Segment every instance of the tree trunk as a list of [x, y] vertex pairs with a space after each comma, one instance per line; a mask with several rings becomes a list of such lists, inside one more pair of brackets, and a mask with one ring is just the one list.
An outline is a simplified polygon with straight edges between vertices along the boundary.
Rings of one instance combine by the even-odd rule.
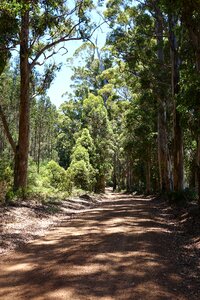
[[18, 190], [20, 189], [25, 190], [27, 186], [28, 164], [29, 140], [29, 105], [30, 107], [29, 98], [29, 91], [30, 69], [28, 60], [29, 54], [28, 42], [29, 36], [29, 11], [25, 11], [22, 16], [21, 22], [20, 43], [20, 102], [19, 125], [19, 132], [18, 143], [15, 158], [14, 181], [14, 190]]
[[176, 37], [174, 33], [174, 29], [177, 23], [175, 20], [174, 16], [169, 16], [170, 39], [170, 45], [171, 63], [172, 67], [171, 78], [172, 87], [173, 109], [173, 136], [174, 142], [173, 140], [174, 152], [174, 170], [173, 168], [174, 174], [174, 190], [177, 191], [182, 190], [184, 186], [184, 165], [183, 144], [183, 136], [182, 129], [180, 123], [180, 114], [177, 110], [176, 105], [176, 96], [179, 92], [179, 69], [180, 61], [178, 55], [178, 47]]
[[115, 152], [113, 160], [113, 191], [116, 191], [117, 187], [117, 155]]
[[[200, 208], [200, 134], [198, 130], [197, 145], [197, 176], [198, 192], [198, 200], [199, 210]], [[200, 49], [197, 49], [196, 52], [196, 67], [200, 77]], [[198, 116], [200, 116], [200, 105], [198, 108]], [[198, 120], [198, 128], [200, 128], [200, 120]], [[200, 44], [200, 35], [199, 37], [199, 46]]]
[[105, 191], [105, 176], [103, 175], [98, 175], [97, 180], [95, 187], [95, 192], [98, 193], [104, 193]]
[[159, 164], [160, 182], [160, 188], [162, 192], [170, 191], [171, 187], [170, 180], [169, 161], [168, 162], [169, 157], [168, 150], [168, 146], [167, 131], [166, 110], [165, 106], [163, 103], [159, 103], [158, 114], [158, 160]]
[[38, 144], [38, 148], [37, 161], [37, 172], [39, 175], [40, 171], [40, 165], [41, 151], [41, 128], [39, 128]]
[[[196, 10], [195, 6], [192, 1], [188, 1], [188, 2], [189, 3], [185, 2], [182, 8], [182, 18], [188, 30], [189, 36], [191, 43], [192, 46], [195, 52], [196, 60], [196, 69], [200, 76], [200, 37], [199, 24], [194, 21], [193, 17], [196, 12]], [[198, 194], [198, 198], [199, 208], [200, 210], [200, 135], [198, 132], [197, 135], [197, 152], [196, 163], [196, 167], [197, 173], [196, 171], [197, 176]], [[199, 115], [200, 113], [200, 105], [199, 104], [197, 111]], [[199, 120], [199, 124], [198, 128], [200, 126], [200, 122]]]
[[151, 148], [152, 147], [148, 146], [148, 159], [146, 163], [146, 194], [150, 194], [151, 192]]
[[132, 174], [131, 169], [131, 162], [129, 158], [127, 156], [126, 169], [126, 190], [127, 192], [131, 192], [132, 188], [132, 179], [131, 172]]
[[[158, 129], [158, 154], [159, 168], [160, 186], [161, 192], [165, 192], [170, 190], [169, 165], [169, 156], [168, 143], [167, 130], [166, 109], [165, 92], [162, 87], [158, 87], [157, 91], [158, 99], [158, 124], [157, 122]], [[162, 13], [158, 7], [155, 8], [156, 18], [156, 28], [157, 48], [158, 46], [157, 55], [159, 68], [158, 73], [159, 71], [158, 79], [160, 78], [160, 74], [163, 74], [164, 62], [163, 36], [163, 18]]]

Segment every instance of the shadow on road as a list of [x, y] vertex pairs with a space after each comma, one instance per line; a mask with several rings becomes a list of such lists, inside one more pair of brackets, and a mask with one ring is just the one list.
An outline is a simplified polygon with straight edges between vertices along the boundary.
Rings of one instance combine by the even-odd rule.
[[68, 299], [72, 300], [81, 299], [119, 299], [123, 300], [132, 299], [142, 300], [171, 299], [199, 299], [200, 293], [196, 290], [197, 282], [191, 280], [182, 273], [183, 267], [181, 263], [181, 257], [178, 257], [177, 252], [181, 246], [177, 241], [173, 223], [166, 222], [166, 215], [162, 214], [158, 204], [154, 199], [137, 197], [126, 195], [112, 194], [101, 206], [83, 213], [68, 221], [63, 221], [61, 226], [54, 228], [46, 237], [32, 242], [20, 251], [13, 253], [13, 257], [9, 257], [8, 261], [1, 261], [0, 286], [0, 299]]

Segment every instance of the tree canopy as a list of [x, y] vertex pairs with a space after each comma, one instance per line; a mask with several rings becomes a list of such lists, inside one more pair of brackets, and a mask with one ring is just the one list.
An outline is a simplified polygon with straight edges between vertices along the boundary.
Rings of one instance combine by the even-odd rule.
[[[129, 1], [114, 0], [102, 1], [76, 1], [72, 3], [67, 1], [11, 1], [0, 1], [0, 114], [1, 118], [0, 133], [0, 158], [1, 180], [6, 186], [5, 195], [14, 192], [34, 190], [41, 193], [42, 187], [49, 193], [61, 191], [72, 193], [77, 189], [104, 193], [106, 185], [112, 186], [114, 190], [148, 193], [162, 193], [172, 198], [189, 191], [200, 205], [200, 109], [199, 105], [200, 67], [200, 22], [200, 1], [167, 1], [163, 0]], [[75, 52], [70, 61], [72, 73], [70, 93], [66, 93], [65, 100], [58, 110], [47, 96], [47, 91], [61, 67], [50, 60], [61, 49], [67, 52], [68, 41], [82, 40], [82, 45]], [[93, 35], [98, 25], [95, 18], [99, 4], [102, 20], [109, 26], [104, 47], [100, 48], [94, 40]], [[19, 54], [16, 63], [12, 57], [13, 50], [17, 50]]]

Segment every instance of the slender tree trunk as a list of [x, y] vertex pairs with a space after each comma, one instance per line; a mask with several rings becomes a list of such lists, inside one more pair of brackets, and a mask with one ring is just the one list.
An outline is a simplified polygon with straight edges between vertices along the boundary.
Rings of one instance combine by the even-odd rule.
[[113, 191], [116, 191], [117, 185], [117, 155], [118, 154], [114, 153], [113, 164]]
[[151, 190], [151, 148], [152, 147], [148, 146], [148, 158], [149, 158], [146, 163], [146, 193], [149, 194], [150, 194]]
[[[197, 144], [197, 177], [198, 193], [198, 200], [199, 210], [200, 208], [200, 134], [198, 131]], [[200, 77], [200, 49], [197, 49], [196, 52], [196, 67]], [[200, 105], [198, 108], [198, 114], [200, 117]], [[200, 128], [200, 118], [198, 121], [198, 128]], [[198, 41], [200, 46], [200, 36], [197, 37], [199, 37]]]
[[127, 156], [126, 169], [126, 188], [127, 192], [131, 192], [132, 187], [131, 184], [131, 162], [129, 158]]
[[[160, 186], [161, 192], [165, 192], [170, 190], [169, 165], [169, 154], [168, 145], [167, 126], [166, 107], [165, 94], [162, 87], [158, 87], [157, 93], [158, 97], [158, 124], [157, 122], [158, 130], [158, 154], [159, 168]], [[159, 67], [159, 71], [158, 80], [163, 72], [164, 65], [163, 32], [163, 18], [162, 13], [158, 7], [155, 7], [156, 19], [156, 28], [157, 48], [158, 46], [157, 55]]]
[[15, 162], [14, 177], [14, 190], [18, 190], [20, 189], [24, 190], [27, 186], [28, 164], [29, 140], [29, 105], [30, 107], [29, 98], [29, 91], [30, 69], [28, 60], [29, 54], [28, 42], [29, 36], [29, 11], [25, 11], [22, 16], [21, 22], [20, 43], [20, 75], [21, 79], [20, 86], [20, 102], [19, 125], [19, 131], [18, 144], [16, 148]]
[[37, 161], [37, 172], [39, 175], [40, 169], [40, 165], [41, 151], [41, 128], [39, 128], [38, 144], [38, 148]]
[[172, 78], [171, 77], [172, 87], [173, 109], [173, 127], [174, 137], [173, 135], [174, 141], [173, 145], [174, 147], [174, 177], [174, 190], [177, 191], [182, 190], [184, 186], [184, 166], [183, 143], [183, 136], [182, 129], [180, 123], [180, 114], [176, 107], [176, 96], [179, 92], [179, 71], [180, 61], [178, 55], [178, 49], [177, 40], [174, 31], [176, 24], [174, 16], [169, 16], [170, 39], [170, 48], [171, 60], [172, 70], [171, 74]]
[[[189, 35], [192, 46], [195, 52], [196, 60], [196, 69], [200, 77], [200, 37], [199, 24], [194, 21], [193, 16], [195, 12], [195, 4], [193, 7], [193, 2], [189, 0], [187, 4], [187, 2], [183, 4], [182, 18], [188, 30]], [[196, 179], [198, 187], [198, 198], [199, 210], [200, 208], [200, 135], [198, 132], [197, 135], [197, 152], [196, 163], [197, 177]], [[199, 104], [197, 111], [198, 115], [200, 115], [200, 106]], [[200, 129], [200, 120], [199, 121], [199, 126], [198, 126]]]
[[170, 190], [170, 180], [169, 173], [170, 175], [169, 168], [169, 163], [168, 158], [169, 160], [168, 147], [167, 131], [166, 110], [165, 106], [163, 103], [159, 103], [158, 114], [158, 159], [159, 163], [160, 183], [160, 188], [162, 192], [165, 192]]
[[[97, 45], [97, 40], [96, 43], [96, 51], [99, 62], [99, 68], [102, 73], [105, 69], [105, 66], [104, 65], [100, 54], [99, 49]], [[104, 95], [102, 96], [103, 98], [105, 108], [107, 108], [107, 102], [108, 96]], [[103, 79], [103, 85], [109, 84], [107, 83], [109, 82], [105, 79]]]

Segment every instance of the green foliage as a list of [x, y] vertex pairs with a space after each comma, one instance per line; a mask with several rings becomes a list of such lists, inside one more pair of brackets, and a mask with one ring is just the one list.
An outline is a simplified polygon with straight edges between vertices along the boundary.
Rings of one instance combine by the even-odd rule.
[[5, 150], [2, 154], [1, 152], [0, 165], [0, 203], [5, 201], [6, 196], [7, 192], [11, 189], [13, 182], [13, 171], [11, 165], [11, 160], [8, 153]]
[[40, 167], [40, 171], [38, 174], [38, 168], [36, 163], [32, 160], [30, 160], [29, 166], [28, 189], [28, 193], [33, 194], [35, 193], [43, 195], [53, 195], [57, 193], [65, 193], [66, 195], [71, 193], [71, 185], [70, 180], [65, 169], [62, 168], [59, 164], [52, 160], [48, 162], [43, 162]]
[[[96, 184], [98, 187], [100, 186], [98, 182], [103, 175], [105, 179], [104, 182], [105, 185], [106, 176], [107, 177], [111, 168], [111, 161], [113, 152], [112, 151], [112, 134], [113, 134], [108, 117], [107, 111], [104, 105], [103, 97], [90, 94], [88, 98], [84, 100], [83, 105], [83, 115], [84, 119], [94, 143], [95, 149], [95, 154], [93, 160], [93, 166], [96, 170], [96, 180], [97, 180]], [[105, 189], [102, 186], [101, 190]], [[103, 182], [102, 178], [101, 180], [102, 184]]]
[[71, 181], [72, 181], [74, 186], [83, 190], [92, 190], [93, 179], [94, 173], [93, 169], [90, 164], [89, 166], [84, 160], [80, 160], [76, 161], [73, 161], [68, 169], [68, 174], [70, 174]]
[[[82, 134], [78, 139], [72, 153], [71, 158], [71, 163], [68, 169], [67, 170], [67, 174], [69, 175], [72, 182], [75, 187], [80, 188], [84, 190], [92, 190], [94, 186], [95, 181], [94, 179], [95, 175], [95, 171], [90, 162], [89, 148], [90, 149], [92, 149], [92, 145], [93, 145], [91, 137], [88, 131], [83, 129]], [[88, 147], [88, 149], [81, 145], [81, 143], [86, 145], [84, 146]]]
[[0, 4], [0, 75], [1, 75], [3, 71], [10, 56], [10, 49], [15, 46], [15, 45], [17, 41], [17, 36], [18, 22], [14, 14], [13, 14], [6, 8], [9, 4], [6, 2]]
[[51, 186], [55, 188], [55, 189], [62, 190], [66, 190], [67, 192], [68, 188], [67, 175], [65, 169], [64, 169], [60, 166], [55, 161], [51, 160], [47, 165], [46, 167], [48, 172], [48, 178]]
[[[108, 0], [104, 14], [110, 26], [106, 47], [100, 50], [96, 45], [86, 42], [75, 52], [74, 58], [70, 62], [78, 61], [78, 65], [73, 65], [72, 87], [73, 91], [66, 102], [62, 104], [58, 111], [46, 96], [46, 92], [55, 77], [55, 72], [60, 69], [60, 65], [50, 64], [43, 67], [44, 74], [39, 73], [37, 68], [32, 68], [31, 87], [31, 94], [39, 95], [31, 100], [31, 124], [29, 175], [29, 191], [48, 194], [62, 192], [70, 193], [74, 189], [103, 191], [107, 180], [115, 189], [146, 192], [149, 174], [151, 185], [150, 191], [159, 191], [158, 136], [158, 113], [162, 103], [166, 118], [166, 130], [169, 161], [173, 161], [173, 148], [174, 140], [173, 117], [175, 104], [180, 116], [180, 122], [184, 135], [185, 181], [192, 189], [170, 193], [169, 198], [171, 202], [180, 203], [197, 198], [195, 193], [197, 174], [196, 161], [199, 131], [199, 108], [200, 88], [199, 71], [197, 67], [197, 58], [199, 44], [191, 40], [194, 35], [198, 40], [200, 13], [198, 1], [140, 1]], [[0, 101], [8, 121], [11, 133], [15, 141], [18, 137], [19, 77], [19, 65], [15, 64], [15, 69], [5, 68], [10, 49], [18, 43], [18, 33], [20, 28], [21, 12], [30, 10], [29, 61], [42, 62], [42, 52], [45, 59], [55, 53], [54, 44], [60, 39], [87, 39], [94, 24], [90, 20], [93, 1], [78, 1], [74, 10], [66, 6], [66, 1], [35, 1], [25, 5], [23, 1], [6, 1], [2, 0], [0, 4]], [[0, 124], [0, 165], [0, 188], [3, 194], [7, 193], [8, 202], [21, 196], [10, 191], [13, 175], [12, 156]], [[169, 23], [171, 16], [177, 20], [173, 30], [177, 44], [177, 54], [179, 58], [179, 73], [178, 91], [172, 100], [171, 72], [172, 58], [170, 54], [170, 33]], [[163, 34], [163, 41], [158, 44], [157, 33], [157, 13], [159, 9], [161, 13]], [[158, 52], [162, 45], [163, 63], [158, 59]]]
[[95, 149], [94, 143], [92, 138], [90, 134], [88, 129], [87, 128], [83, 128], [82, 133], [81, 131], [81, 136], [76, 140], [76, 144], [77, 146], [79, 145], [85, 148], [85, 150], [86, 148], [90, 157], [90, 161], [93, 155], [94, 155]]
[[196, 201], [198, 196], [196, 191], [194, 189], [186, 188], [186, 189], [178, 191], [174, 192], [176, 191], [167, 194], [167, 198], [170, 204], [178, 206], [183, 206], [187, 205], [187, 203], [192, 201]]
[[61, 105], [60, 110], [58, 116], [57, 126], [58, 128], [57, 145], [56, 147], [58, 152], [59, 160], [59, 164], [63, 167], [67, 168], [70, 164], [70, 159], [73, 147], [74, 147], [75, 143], [75, 134], [77, 131], [78, 133], [81, 128], [81, 103], [79, 103], [71, 100], [67, 102], [66, 102]]

